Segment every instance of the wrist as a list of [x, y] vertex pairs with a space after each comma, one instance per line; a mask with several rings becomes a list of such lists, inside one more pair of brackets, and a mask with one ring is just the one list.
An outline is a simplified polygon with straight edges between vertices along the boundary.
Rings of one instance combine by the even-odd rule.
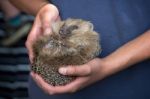
[[116, 73], [128, 67], [129, 63], [128, 65], [128, 61], [131, 59], [127, 57], [120, 57], [116, 55], [110, 54], [112, 55], [109, 55], [101, 60], [105, 61], [104, 62], [104, 67], [105, 65], [104, 70], [106, 73], [106, 75], [111, 75]]
[[100, 63], [101, 67], [100, 71], [100, 75], [102, 75], [102, 74], [107, 77], [108, 76], [112, 74], [113, 68], [114, 67], [113, 62], [112, 64], [108, 58], [102, 58], [101, 60], [100, 58]]
[[[102, 80], [102, 79], [107, 77], [108, 76], [112, 74], [113, 69], [109, 67], [112, 67], [114, 65], [109, 64], [109, 60], [108, 62], [105, 58], [96, 58], [92, 61], [91, 66], [92, 70], [96, 70], [98, 72], [93, 72], [97, 74], [97, 78], [98, 80]], [[94, 68], [96, 69], [93, 69]]]

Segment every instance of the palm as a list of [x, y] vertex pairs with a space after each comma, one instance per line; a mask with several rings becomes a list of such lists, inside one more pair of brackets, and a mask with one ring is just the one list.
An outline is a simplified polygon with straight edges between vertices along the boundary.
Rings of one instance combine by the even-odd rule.
[[64, 86], [52, 86], [46, 83], [39, 75], [32, 73], [31, 74], [33, 78], [37, 83], [38, 81], [38, 84], [46, 93], [53, 94], [71, 93], [81, 89], [95, 82], [104, 78], [106, 76], [101, 72], [100, 63], [103, 65], [101, 61], [101, 59], [95, 59], [91, 60], [89, 63], [79, 66], [75, 66], [76, 67], [77, 67], [75, 70], [74, 66], [72, 66], [69, 66], [68, 71], [64, 72], [67, 73], [64, 75], [73, 75], [78, 77], [72, 82]]

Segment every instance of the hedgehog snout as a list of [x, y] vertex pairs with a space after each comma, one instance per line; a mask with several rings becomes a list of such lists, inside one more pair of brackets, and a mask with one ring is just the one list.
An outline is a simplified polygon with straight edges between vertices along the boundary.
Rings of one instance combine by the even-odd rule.
[[61, 26], [63, 27], [60, 28], [59, 34], [62, 35], [60, 36], [64, 38], [65, 37], [71, 34], [73, 30], [78, 29], [78, 26], [76, 25], [66, 26], [65, 24]]

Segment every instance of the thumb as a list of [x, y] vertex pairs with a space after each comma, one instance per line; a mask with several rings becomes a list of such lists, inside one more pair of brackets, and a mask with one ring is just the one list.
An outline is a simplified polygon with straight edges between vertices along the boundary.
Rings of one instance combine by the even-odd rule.
[[44, 13], [42, 19], [41, 18], [42, 28], [44, 35], [50, 34], [51, 32], [51, 27], [52, 21], [50, 17], [50, 14], [48, 13]]
[[44, 35], [47, 35], [52, 33], [51, 25], [56, 21], [59, 21], [60, 19], [60, 17], [58, 15], [56, 19], [51, 18], [49, 15], [49, 13], [45, 13], [45, 14], [42, 20], [42, 27]]
[[42, 25], [42, 27], [44, 35], [50, 34], [51, 32], [51, 24], [58, 19], [59, 14], [58, 10], [55, 6], [51, 4], [48, 4], [44, 6], [40, 11], [41, 12], [39, 12]]
[[33, 43], [37, 38], [40, 34], [40, 30], [41, 32], [40, 27], [39, 17], [37, 17], [34, 22], [33, 27], [32, 27], [28, 36], [25, 44], [28, 51], [29, 58], [31, 63], [32, 63], [33, 57], [33, 52], [32, 47]]
[[78, 66], [73, 66], [63, 67], [59, 68], [59, 73], [64, 75], [75, 76], [86, 76], [91, 74], [91, 70], [90, 66], [86, 65], [82, 65]]

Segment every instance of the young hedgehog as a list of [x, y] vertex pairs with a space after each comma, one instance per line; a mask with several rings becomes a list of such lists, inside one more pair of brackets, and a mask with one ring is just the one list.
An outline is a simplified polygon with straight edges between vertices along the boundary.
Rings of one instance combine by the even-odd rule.
[[69, 83], [73, 80], [76, 78], [72, 76], [65, 76], [58, 73], [58, 69], [60, 66], [75, 65], [79, 65], [87, 63], [89, 61], [95, 57], [100, 53], [101, 49], [100, 45], [99, 44], [99, 36], [97, 32], [93, 31], [93, 24], [87, 21], [86, 21], [79, 19], [68, 19], [64, 21], [59, 21], [52, 24], [52, 33], [53, 34], [40, 37], [33, 45], [34, 58], [31, 70], [38, 74], [48, 83], [54, 86], [64, 85]]

